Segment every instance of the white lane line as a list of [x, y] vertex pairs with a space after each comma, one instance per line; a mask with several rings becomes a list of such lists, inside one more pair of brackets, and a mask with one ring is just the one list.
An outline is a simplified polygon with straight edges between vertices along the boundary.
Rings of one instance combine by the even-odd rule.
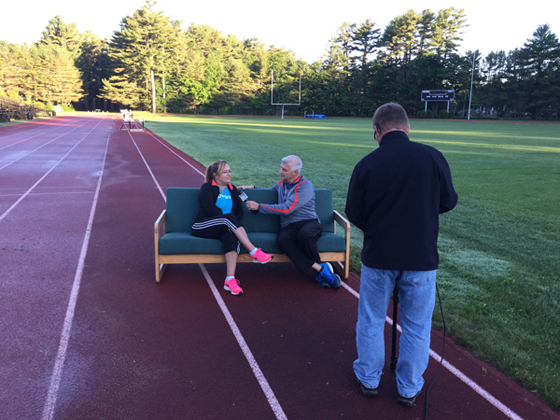
[[66, 157], [91, 133], [101, 122], [101, 121], [95, 126], [76, 143], [64, 156], [47, 171], [44, 175], [17, 200], [0, 216], [0, 223], [6, 216], [37, 187]]
[[[468, 377], [452, 364], [444, 360], [442, 363], [444, 367], [448, 369], [451, 373], [468, 386], [497, 409], [509, 418], [513, 420], [523, 420], [523, 418], [521, 417], [508, 407], [493, 396], [491, 394]], [[360, 298], [360, 294], [344, 282], [341, 283], [344, 288], [358, 299]], [[430, 348], [430, 356], [438, 362], [441, 360], [441, 356], [436, 352]], [[392, 326], [394, 321], [388, 316], [386, 318], [386, 322]], [[399, 324], [397, 324], [397, 330], [402, 333], [402, 330]]]
[[[510, 419], [515, 420], [523, 420], [523, 418], [521, 417], [508, 407], [493, 396], [487, 391], [469, 378], [453, 365], [444, 360], [442, 364], [446, 368], [454, 375], [497, 409]], [[437, 360], [441, 360], [441, 356], [434, 351], [430, 349], [430, 356]]]
[[147, 131], [147, 133], [165, 147], [174, 154], [180, 159], [192, 168], [202, 176], [205, 177], [205, 174], [202, 172], [181, 156], [171, 148], [170, 149], [169, 145], [164, 142], [163, 142], [149, 131]]
[[105, 166], [110, 137], [110, 130], [107, 136], [105, 152], [97, 185], [84, 238], [75, 275], [64, 321], [58, 349], [47, 395], [41, 419], [44, 420], [52, 420], [54, 414], [62, 373], [67, 351], [78, 296], [89, 243], [91, 235], [92, 226], [95, 214]]
[[[16, 132], [9, 134], [5, 136], [0, 136], [0, 141], [4, 141], [10, 137], [20, 135], [19, 131], [24, 130], [26, 127], [27, 129], [25, 132], [26, 136], [30, 131], [37, 131], [38, 133], [31, 136], [15, 142], [16, 143], [10, 143], [0, 148], [0, 150], [7, 148], [12, 147], [22, 142], [38, 137], [45, 132], [51, 132], [70, 126], [70, 124], [63, 124], [54, 128], [54, 130], [52, 126], [44, 124], [36, 127], [28, 128], [24, 124], [19, 124], [18, 127], [22, 127], [21, 130], [17, 130]], [[2, 133], [0, 130], [0, 134]]]
[[281, 406], [258, 364], [244, 338], [216, 287], [205, 266], [199, 263], [199, 265], [208, 284], [221, 310], [239, 345], [251, 368], [277, 419], [287, 419], [287, 418]]
[[157, 181], [152, 171], [144, 157], [133, 137], [130, 131], [127, 131], [130, 137], [140, 156], [146, 167], [152, 178], [160, 193], [164, 200], [165, 202], [166, 200], [166, 196], [162, 189], [160, 185]]
[[[23, 130], [27, 133], [31, 131], [38, 131], [45, 128], [45, 132], [48, 128], [53, 129], [43, 122], [33, 121], [35, 122], [29, 122], [22, 124], [11, 125], [12, 131], [8, 133], [8, 130], [0, 130], [0, 141], [3, 141], [13, 136], [18, 136], [21, 134], [18, 132]], [[5, 147], [9, 147], [9, 145]], [[32, 136], [35, 137], [36, 135]], [[6, 135], [3, 134], [6, 133]], [[27, 138], [33, 138], [29, 137]]]
[[26, 152], [19, 157], [1, 167], [0, 166], [0, 170], [1, 170], [22, 159], [27, 156], [44, 147], [56, 140], [68, 134], [86, 124], [84, 123], [83, 125], [77, 126], [71, 130], [68, 131], [58, 136], [36, 148], [30, 151]]
[[[221, 296], [217, 290], [213, 281], [203, 264], [199, 264], [205, 278], [224, 316], [252, 370], [273, 412], [278, 420], [288, 420], [281, 406], [264, 375], [239, 329]], [[166, 197], [162, 189], [133, 138], [132, 133], [129, 131], [130, 136], [150, 174], [157, 187], [162, 195], [165, 203]], [[170, 148], [166, 146], [169, 150], [194, 169], [203, 176], [205, 175], [197, 169]], [[153, 136], [159, 142], [165, 146], [160, 140]]]

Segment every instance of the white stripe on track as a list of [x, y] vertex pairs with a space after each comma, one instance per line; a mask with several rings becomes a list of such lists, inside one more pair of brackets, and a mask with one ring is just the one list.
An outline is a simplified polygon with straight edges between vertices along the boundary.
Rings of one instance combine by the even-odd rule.
[[174, 154], [180, 159], [192, 168], [202, 176], [205, 177], [205, 173], [202, 172], [181, 156], [177, 153], [171, 148], [170, 149], [169, 145], [163, 142], [149, 131], [147, 133], [165, 147]]
[[148, 164], [139, 148], [130, 131], [127, 131], [142, 160], [144, 163], [153, 180], [157, 187], [165, 202], [166, 200], [166, 196], [162, 189], [160, 185], [157, 181], [151, 169]]
[[[22, 124], [12, 125], [14, 131], [4, 136], [0, 135], [0, 140], [2, 141], [7, 139], [13, 136], [17, 136], [19, 135], [18, 131], [22, 130], [26, 130], [26, 133], [30, 131], [38, 131], [44, 128], [52, 128], [47, 125], [40, 122], [29, 122]], [[6, 147], [10, 147], [12, 144], [1, 148], [0, 149], [1, 150]], [[32, 136], [25, 139], [24, 140], [35, 137], [36, 136]], [[0, 134], [5, 134], [4, 131], [0, 131]], [[22, 141], [19, 141], [13, 144], [19, 144]], [[62, 128], [60, 127], [56, 127], [55, 129]], [[29, 124], [33, 125], [29, 128]]]
[[[203, 264], [199, 264], [205, 278], [224, 316], [252, 370], [273, 412], [278, 420], [288, 420], [276, 397], [252, 353], [244, 338], [222, 298], [217, 290], [215, 285], [208, 272]], [[129, 130], [129, 134], [152, 178], [163, 197], [166, 202], [166, 197], [162, 189], [133, 138], [132, 134]], [[152, 137], [169, 149], [173, 153], [203, 176], [205, 175], [175, 152], [163, 143], [156, 137], [152, 135]]]
[[[446, 368], [455, 376], [502, 413], [512, 420], [523, 420], [523, 418], [518, 415], [512, 410], [490, 394], [490, 393], [469, 378], [457, 368], [453, 365], [445, 360], [443, 360], [442, 364]], [[344, 288], [358, 299], [360, 298], [360, 294], [344, 282], [341, 283]], [[441, 356], [436, 352], [434, 350], [430, 349], [429, 355], [438, 362], [441, 360]], [[393, 326], [393, 320], [387, 315], [386, 321], [389, 325]], [[397, 330], [402, 333], [402, 330], [399, 324], [397, 324]]]
[[77, 300], [91, 234], [92, 227], [98, 201], [108, 149], [110, 137], [110, 132], [109, 132], [102, 165], [97, 185], [83, 242], [68, 304], [62, 330], [61, 337], [54, 365], [46, 400], [41, 419], [44, 420], [52, 420], [53, 418], [64, 364], [70, 337]]
[[[76, 127], [57, 137], [47, 142], [33, 150], [29, 151], [20, 157], [5, 165], [1, 167], [0, 166], [0, 170], [1, 170], [14, 163], [35, 152], [36, 151], [58, 139], [68, 134], [84, 125], [85, 125], [85, 123], [81, 125]], [[25, 139], [21, 141], [28, 140], [29, 139]], [[16, 143], [15, 144], [21, 143], [20, 142], [22, 141]], [[8, 147], [10, 146], [5, 146]]]
[[258, 364], [238, 327], [216, 287], [205, 266], [199, 263], [199, 265], [208, 284], [222, 312], [251, 368], [277, 419], [287, 419], [287, 418], [274, 393]]
[[[521, 417], [512, 410], [490, 394], [490, 393], [469, 378], [453, 365], [444, 360], [442, 364], [446, 368], [454, 375], [497, 409], [509, 418], [513, 420], [523, 420], [523, 418]], [[430, 356], [437, 360], [441, 360], [441, 356], [431, 349], [430, 350]]]
[[54, 165], [31, 187], [3, 213], [0, 217], [0, 222], [22, 201], [58, 166], [87, 136], [101, 123], [101, 121], [97, 124], [86, 134]]

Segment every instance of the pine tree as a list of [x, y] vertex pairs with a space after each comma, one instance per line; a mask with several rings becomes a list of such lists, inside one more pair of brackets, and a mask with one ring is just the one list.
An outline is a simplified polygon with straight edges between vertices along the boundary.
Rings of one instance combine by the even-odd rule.
[[35, 58], [36, 72], [36, 79], [35, 81], [37, 89], [36, 93], [41, 101], [49, 103], [64, 104], [69, 104], [73, 101], [79, 100], [83, 96], [81, 75], [74, 63], [74, 58], [65, 48], [55, 45], [45, 45], [39, 44], [34, 47], [33, 54]]
[[103, 85], [102, 80], [110, 77], [112, 72], [109, 65], [108, 48], [108, 42], [104, 39], [99, 39], [92, 31], [88, 31], [82, 35], [81, 51], [76, 60], [76, 65], [82, 75], [84, 92], [88, 100], [94, 100], [100, 95]]
[[520, 52], [522, 68], [523, 91], [527, 92], [527, 106], [533, 120], [539, 116], [544, 116], [557, 111], [560, 104], [560, 90], [557, 84], [559, 79], [560, 65], [560, 43], [556, 35], [551, 32], [548, 24], [539, 26], [533, 34], [533, 38], [527, 40]]
[[431, 38], [428, 42], [429, 48], [442, 58], [445, 62], [449, 54], [457, 50], [458, 46], [458, 42], [462, 40], [460, 31], [467, 26], [466, 22], [464, 9], [447, 8], [439, 11], [436, 18], [432, 23], [432, 33]]
[[77, 28], [76, 24], [72, 23], [68, 24], [64, 23], [60, 15], [56, 15], [54, 18], [50, 19], [46, 27], [43, 32], [39, 43], [49, 46], [52, 45], [63, 47], [75, 57], [79, 55], [81, 43], [81, 36]]
[[[109, 54], [115, 64], [115, 68], [123, 69], [122, 73], [116, 74], [103, 82], [102, 97], [117, 101], [132, 92], [140, 92], [139, 101], [144, 106], [149, 106], [154, 114], [156, 110], [156, 82], [161, 82], [167, 58], [173, 48], [168, 41], [178, 39], [171, 34], [179, 29], [161, 12], [154, 12], [155, 0], [148, 0], [143, 7], [121, 21], [121, 30], [116, 32], [111, 40]], [[136, 98], [131, 98], [130, 102], [136, 102]]]

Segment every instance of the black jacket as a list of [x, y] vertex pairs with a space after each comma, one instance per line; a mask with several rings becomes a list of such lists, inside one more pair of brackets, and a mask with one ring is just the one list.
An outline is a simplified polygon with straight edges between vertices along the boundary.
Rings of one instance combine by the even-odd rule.
[[439, 214], [452, 210], [456, 205], [458, 197], [453, 187], [450, 169], [443, 155], [433, 147], [410, 141], [407, 135], [401, 131], [393, 131], [384, 135], [380, 146], [360, 161], [356, 166], [350, 181], [345, 212], [349, 220], [364, 232], [364, 243], [361, 257], [363, 264], [371, 268], [395, 270], [424, 271], [437, 269], [439, 260], [437, 249], [437, 242], [439, 227]]
[[[200, 189], [199, 199], [200, 209], [195, 219], [195, 224], [211, 217], [220, 216], [223, 214], [221, 209], [215, 205], [220, 191], [216, 183], [213, 181], [210, 183], [204, 183]], [[243, 211], [242, 202], [239, 196], [239, 192], [236, 187], [231, 184], [227, 184], [232, 197], [232, 214], [240, 221], [243, 216]]]

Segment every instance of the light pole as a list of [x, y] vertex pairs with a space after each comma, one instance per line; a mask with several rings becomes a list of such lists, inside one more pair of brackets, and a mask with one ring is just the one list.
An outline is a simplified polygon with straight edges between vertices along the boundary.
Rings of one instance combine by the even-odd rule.
[[469, 99], [468, 116], [468, 120], [470, 120], [471, 110], [472, 95], [473, 85], [474, 74], [475, 62], [476, 51], [473, 51], [473, 60], [471, 78], [470, 90]]

